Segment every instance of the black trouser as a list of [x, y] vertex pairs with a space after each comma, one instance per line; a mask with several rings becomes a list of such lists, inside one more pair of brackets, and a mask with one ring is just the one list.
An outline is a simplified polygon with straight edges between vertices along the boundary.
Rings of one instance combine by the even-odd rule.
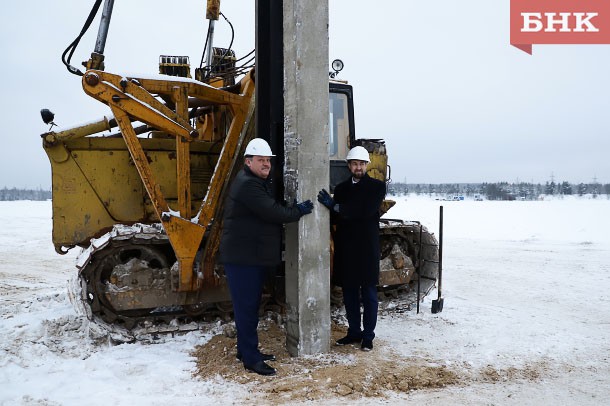
[[[361, 338], [365, 340], [373, 340], [375, 336], [374, 330], [376, 326], [378, 306], [377, 289], [375, 285], [371, 286], [367, 286], [343, 287], [343, 299], [346, 311], [346, 315], [349, 325], [348, 332], [348, 336], [356, 338]], [[364, 311], [361, 319], [360, 308], [361, 296]], [[361, 324], [363, 328], [361, 331]]]
[[241, 354], [243, 363], [249, 365], [253, 365], [263, 359], [258, 349], [258, 337], [257, 333], [258, 319], [258, 314], [264, 282], [266, 277], [268, 268], [260, 266], [249, 266], [225, 264], [224, 267], [230, 290], [233, 305], [235, 322], [237, 331], [237, 351]]

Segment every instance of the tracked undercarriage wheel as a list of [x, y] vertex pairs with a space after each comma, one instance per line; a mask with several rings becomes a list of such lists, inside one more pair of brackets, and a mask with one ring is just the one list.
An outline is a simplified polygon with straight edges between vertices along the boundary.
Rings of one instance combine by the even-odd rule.
[[197, 304], [183, 305], [183, 308], [186, 314], [192, 317], [199, 317], [203, 315], [208, 311], [210, 307], [209, 304], [205, 303], [195, 303]]
[[[117, 310], [117, 306], [112, 300], [113, 295], [109, 294], [113, 289], [127, 289], [126, 284], [134, 284], [138, 282], [130, 279], [129, 271], [124, 271], [136, 267], [147, 268], [151, 270], [169, 270], [168, 259], [160, 247], [132, 244], [123, 245], [116, 245], [112, 244], [99, 252], [93, 257], [81, 274], [85, 278], [87, 289], [87, 298], [93, 312], [108, 323], [122, 323], [128, 328], [134, 327], [131, 319], [147, 315], [151, 309], [137, 309]], [[134, 296], [134, 303], [139, 299]]]
[[343, 304], [343, 295], [342, 288], [333, 284], [331, 284], [330, 298], [332, 306], [341, 307]]
[[438, 275], [438, 242], [435, 236], [424, 226], [417, 222], [409, 222], [401, 220], [389, 220], [382, 220], [380, 229], [381, 253], [381, 259], [380, 266], [382, 274], [378, 288], [379, 300], [404, 302], [408, 304], [417, 302], [417, 292], [418, 286], [420, 299], [428, 295], [435, 285]]
[[231, 320], [233, 312], [233, 307], [232, 302], [228, 301], [224, 301], [222, 302], [217, 302], [216, 301], [215, 306], [218, 312], [218, 316], [224, 320], [227, 321]]

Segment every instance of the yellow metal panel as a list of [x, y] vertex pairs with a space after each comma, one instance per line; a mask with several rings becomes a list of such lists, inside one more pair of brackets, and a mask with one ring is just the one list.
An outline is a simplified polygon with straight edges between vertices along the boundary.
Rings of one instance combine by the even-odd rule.
[[195, 257], [205, 231], [205, 228], [182, 218], [172, 216], [162, 222], [179, 262], [180, 269], [179, 291], [187, 291], [196, 289], [195, 279], [193, 273], [193, 266]]
[[[189, 143], [187, 139], [183, 137], [176, 137], [177, 169], [176, 168], [177, 176], [178, 211], [180, 211], [180, 215], [185, 218], [190, 219], [191, 215], [191, 202], [190, 179], [190, 160]], [[181, 118], [188, 119], [188, 95], [185, 87], [175, 87], [173, 97], [177, 112]]]
[[[89, 239], [102, 233], [116, 223], [130, 224], [136, 222], [150, 223], [159, 221], [145, 191], [139, 175], [131, 159], [124, 140], [120, 137], [88, 137], [50, 145], [45, 143], [44, 148], [50, 159], [54, 182], [54, 190], [53, 199], [55, 220], [66, 219], [54, 222], [53, 242], [66, 246], [87, 243]], [[175, 139], [137, 138], [144, 150], [154, 176], [161, 188], [170, 207], [177, 207], [176, 182], [176, 162]], [[198, 210], [207, 188], [222, 145], [218, 143], [194, 142], [190, 144], [191, 153], [190, 164], [192, 200], [191, 211]], [[98, 227], [72, 217], [75, 207], [77, 207], [90, 217], [98, 216], [103, 220]], [[107, 217], [95, 213], [104, 208], [107, 212]], [[59, 187], [60, 183], [69, 178], [67, 187]], [[88, 190], [85, 197], [83, 190]]]
[[65, 147], [63, 143], [51, 144], [46, 143], [48, 142], [43, 142], [43, 146], [45, 149], [48, 155], [52, 165], [64, 162], [70, 158], [70, 153]]
[[88, 242], [93, 235], [98, 237], [109, 230], [116, 223], [99, 199], [91, 185], [86, 179], [73, 159], [68, 159], [62, 162], [51, 162], [53, 166], [52, 180], [53, 196], [52, 202], [53, 210], [53, 242], [56, 248], [63, 246], [71, 246]]
[[123, 137], [140, 176], [155, 209], [158, 219], [163, 212], [169, 211], [169, 207], [161, 192], [160, 185], [155, 181], [146, 156], [140, 144], [127, 114], [118, 107], [111, 105], [112, 111], [121, 129]]
[[382, 181], [386, 181], [387, 159], [387, 155], [373, 152], [369, 154], [371, 161], [367, 166], [367, 174], [371, 177]]
[[113, 220], [117, 223], [146, 222], [143, 205], [143, 187], [138, 172], [133, 164], [129, 165], [129, 154], [127, 150], [119, 151], [72, 151], [72, 157], [80, 169], [83, 179], [87, 181], [99, 200], [104, 206]]

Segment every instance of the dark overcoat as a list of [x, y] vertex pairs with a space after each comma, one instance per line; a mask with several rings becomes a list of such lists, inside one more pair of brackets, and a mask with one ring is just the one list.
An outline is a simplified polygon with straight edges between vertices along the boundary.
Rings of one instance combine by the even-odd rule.
[[380, 244], [379, 237], [379, 208], [385, 197], [386, 190], [385, 183], [365, 175], [359, 182], [353, 183], [351, 178], [337, 185], [334, 192], [334, 202], [339, 205], [339, 213], [333, 212], [331, 219], [336, 228], [333, 236], [334, 244], [333, 283], [339, 286], [368, 286], [377, 285], [379, 278]]
[[263, 179], [253, 174], [246, 166], [233, 180], [225, 202], [223, 228], [221, 237], [219, 261], [224, 264], [259, 266], [275, 266], [281, 262], [281, 236], [283, 223], [296, 222], [302, 215], [296, 206], [287, 207], [275, 199], [270, 179]]

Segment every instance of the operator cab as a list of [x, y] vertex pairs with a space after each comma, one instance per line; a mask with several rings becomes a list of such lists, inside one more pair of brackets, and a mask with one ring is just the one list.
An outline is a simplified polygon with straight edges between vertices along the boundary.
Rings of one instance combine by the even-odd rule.
[[354, 144], [355, 136], [355, 130], [353, 110], [353, 89], [351, 85], [333, 81], [329, 82], [329, 146], [330, 168], [330, 192], [333, 193], [335, 186], [349, 177], [350, 173], [345, 159], [350, 148]]
[[346, 158], [350, 149], [356, 146], [362, 146], [368, 151], [371, 161], [367, 167], [367, 175], [387, 183], [390, 181], [390, 168], [388, 164], [385, 143], [384, 139], [356, 139], [355, 132], [353, 98], [353, 88], [346, 83], [331, 81], [329, 85], [329, 147], [330, 169], [330, 192], [333, 193], [336, 185], [349, 178], [350, 172], [347, 165]]

